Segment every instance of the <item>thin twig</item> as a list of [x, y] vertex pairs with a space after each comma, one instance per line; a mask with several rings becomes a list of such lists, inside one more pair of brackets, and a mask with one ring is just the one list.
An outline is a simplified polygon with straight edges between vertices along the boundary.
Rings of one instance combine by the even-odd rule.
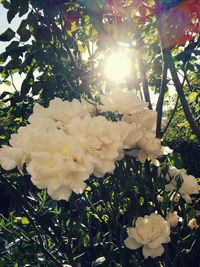
[[157, 121], [156, 132], [156, 136], [157, 138], [161, 138], [162, 136], [161, 126], [162, 124], [162, 115], [164, 99], [164, 96], [167, 83], [167, 69], [168, 71], [167, 65], [163, 62], [162, 74], [161, 87], [159, 97], [157, 103], [156, 109], [157, 113]]
[[[20, 202], [25, 211], [27, 209], [29, 212], [43, 228], [49, 235], [58, 247], [59, 249], [60, 245], [65, 241], [59, 239], [58, 232], [55, 227], [51, 221], [48, 221], [48, 228], [47, 226], [43, 221], [41, 217], [38, 215], [34, 209], [24, 197], [23, 195], [19, 194], [17, 190], [14, 185], [12, 185], [1, 173], [0, 178], [2, 182], [17, 198]], [[50, 227], [54, 233], [53, 234], [49, 228]], [[63, 250], [62, 251], [63, 253]]]
[[[87, 83], [86, 79], [84, 79], [82, 74], [77, 65], [74, 59], [74, 57], [68, 45], [66, 40], [63, 39], [64, 45], [64, 47], [69, 56], [71, 63], [74, 68], [76, 76], [76, 82], [78, 86], [81, 80], [82, 82], [82, 84], [81, 85], [83, 89], [83, 93], [84, 91], [88, 97], [88, 98], [93, 99], [93, 97], [89, 89], [88, 83]], [[62, 33], [65, 37], [66, 34], [63, 23], [63, 19], [64, 15], [61, 9], [60, 11], [60, 22]]]
[[14, 83], [14, 81], [12, 73], [10, 73], [11, 80], [13, 87], [18, 94], [19, 94], [19, 93]]
[[145, 66], [143, 60], [140, 58], [138, 58], [138, 61], [140, 69], [141, 79], [143, 91], [145, 100], [148, 104], [149, 109], [152, 109], [152, 105], [151, 103], [149, 91], [147, 77], [146, 78]]
[[[61, 267], [63, 267], [62, 263], [57, 260], [44, 246], [39, 243], [34, 239], [30, 237], [28, 237], [20, 230], [22, 229], [19, 229], [9, 221], [1, 214], [0, 215], [1, 217], [8, 222], [9, 222], [10, 226], [11, 224], [12, 226], [17, 232], [11, 231], [4, 227], [2, 228], [6, 231], [13, 234], [21, 240], [25, 242], [31, 243], [29, 242], [31, 242], [35, 244], [40, 248], [44, 255], [52, 260], [56, 265], [56, 266]], [[21, 236], [25, 237], [24, 238], [23, 240]], [[18, 233], [19, 231], [20, 233], [20, 234]]]
[[180, 97], [177, 97], [176, 102], [171, 115], [169, 120], [168, 120], [167, 124], [164, 129], [161, 133], [162, 137], [164, 135], [170, 125], [173, 118], [176, 112], [178, 106], [179, 98]]
[[190, 111], [189, 106], [184, 93], [182, 85], [177, 74], [175, 66], [171, 52], [168, 48], [165, 52], [166, 52], [166, 55], [165, 60], [167, 60], [173, 81], [178, 95], [180, 99], [181, 104], [186, 117], [192, 130], [196, 136], [198, 141], [200, 142], [200, 129], [196, 124], [192, 115]]

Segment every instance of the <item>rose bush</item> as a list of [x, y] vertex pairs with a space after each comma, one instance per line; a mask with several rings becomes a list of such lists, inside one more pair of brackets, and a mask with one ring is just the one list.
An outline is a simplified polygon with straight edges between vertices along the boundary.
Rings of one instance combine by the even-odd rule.
[[[68, 200], [72, 191], [78, 194], [83, 192], [85, 185], [85, 181], [89, 176], [93, 174], [97, 177], [102, 177], [107, 173], [112, 173], [115, 168], [115, 162], [124, 158], [125, 149], [131, 149], [133, 155], [143, 162], [149, 157], [155, 161], [165, 153], [166, 148], [162, 148], [160, 139], [155, 138], [155, 132], [149, 130], [146, 120], [132, 121], [120, 120], [112, 121], [101, 115], [94, 116], [94, 106], [83, 100], [79, 101], [75, 99], [70, 102], [57, 98], [51, 101], [48, 108], [44, 108], [37, 104], [33, 110], [33, 114], [28, 118], [29, 123], [27, 126], [19, 128], [18, 133], [11, 136], [10, 143], [11, 146], [4, 146], [0, 151], [0, 163], [4, 169], [9, 170], [17, 167], [21, 170], [24, 164], [25, 164], [33, 182], [38, 188], [43, 189], [47, 188], [49, 194], [56, 200], [64, 199]], [[146, 106], [135, 93], [126, 90], [122, 91], [121, 98], [116, 97], [112, 99], [109, 93], [101, 96], [102, 102], [100, 109], [106, 111], [114, 111], [126, 114], [134, 114], [139, 112], [140, 115], [150, 113], [150, 118], [153, 111], [148, 110]], [[127, 108], [121, 111], [117, 109], [121, 105]], [[128, 112], [128, 108], [131, 103], [133, 108]], [[153, 119], [151, 128], [154, 128], [155, 121]]]

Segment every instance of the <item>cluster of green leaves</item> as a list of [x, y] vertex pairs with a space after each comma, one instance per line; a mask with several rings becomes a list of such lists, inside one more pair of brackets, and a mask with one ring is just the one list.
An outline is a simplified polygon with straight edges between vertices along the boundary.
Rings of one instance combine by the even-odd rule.
[[[50, 199], [45, 190], [41, 192], [28, 188], [25, 193], [20, 184], [24, 186], [25, 178], [28, 182], [31, 177], [21, 177], [17, 175], [8, 176], [10, 181], [2, 180], [10, 192], [15, 195], [17, 205], [21, 204], [21, 210], [17, 212], [11, 212], [9, 218], [2, 216], [0, 222], [1, 230], [0, 234], [2, 266], [32, 266], [64, 266], [64, 264], [87, 266], [127, 266], [131, 264], [139, 266], [187, 266], [188, 262], [198, 254], [198, 245], [192, 244], [198, 236], [198, 231], [191, 232], [187, 226], [187, 222], [196, 215], [195, 210], [198, 203], [191, 205], [186, 204], [183, 200], [176, 202], [171, 193], [166, 193], [164, 189], [167, 169], [163, 168], [162, 173], [158, 176], [156, 167], [150, 166], [148, 162], [144, 165], [131, 158], [127, 157], [122, 161], [118, 162], [115, 171], [112, 175], [108, 175], [102, 179], [92, 178], [87, 181], [87, 187], [82, 195], [73, 194], [69, 202], [63, 201], [58, 202]], [[169, 210], [175, 210], [183, 216], [183, 221], [171, 234], [172, 242], [165, 246], [168, 256], [164, 255], [155, 259], [144, 260], [141, 250], [131, 251], [124, 246], [123, 241], [127, 236], [126, 229], [127, 225], [131, 226], [134, 219], [156, 210], [165, 218]]]

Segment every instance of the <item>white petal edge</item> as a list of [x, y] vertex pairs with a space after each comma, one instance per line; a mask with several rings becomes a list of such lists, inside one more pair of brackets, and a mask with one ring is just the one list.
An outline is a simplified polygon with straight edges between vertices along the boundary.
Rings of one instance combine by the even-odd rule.
[[157, 247], [158, 248], [152, 249], [151, 249], [146, 245], [147, 246], [143, 246], [143, 250], [142, 251], [145, 258], [146, 258], [150, 257], [155, 258], [162, 255], [164, 253], [164, 249], [162, 245]]
[[135, 239], [128, 237], [128, 238], [124, 240], [124, 243], [127, 248], [132, 249], [137, 249], [141, 247], [142, 245], [136, 242]]

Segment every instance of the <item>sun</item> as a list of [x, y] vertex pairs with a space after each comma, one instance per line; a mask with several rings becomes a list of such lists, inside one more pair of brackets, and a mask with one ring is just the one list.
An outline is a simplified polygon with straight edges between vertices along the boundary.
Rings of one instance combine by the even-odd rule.
[[115, 83], [119, 83], [124, 81], [131, 73], [132, 65], [131, 57], [130, 54], [125, 51], [114, 51], [116, 52], [112, 52], [108, 53], [104, 63], [104, 69], [103, 71], [106, 78]]

